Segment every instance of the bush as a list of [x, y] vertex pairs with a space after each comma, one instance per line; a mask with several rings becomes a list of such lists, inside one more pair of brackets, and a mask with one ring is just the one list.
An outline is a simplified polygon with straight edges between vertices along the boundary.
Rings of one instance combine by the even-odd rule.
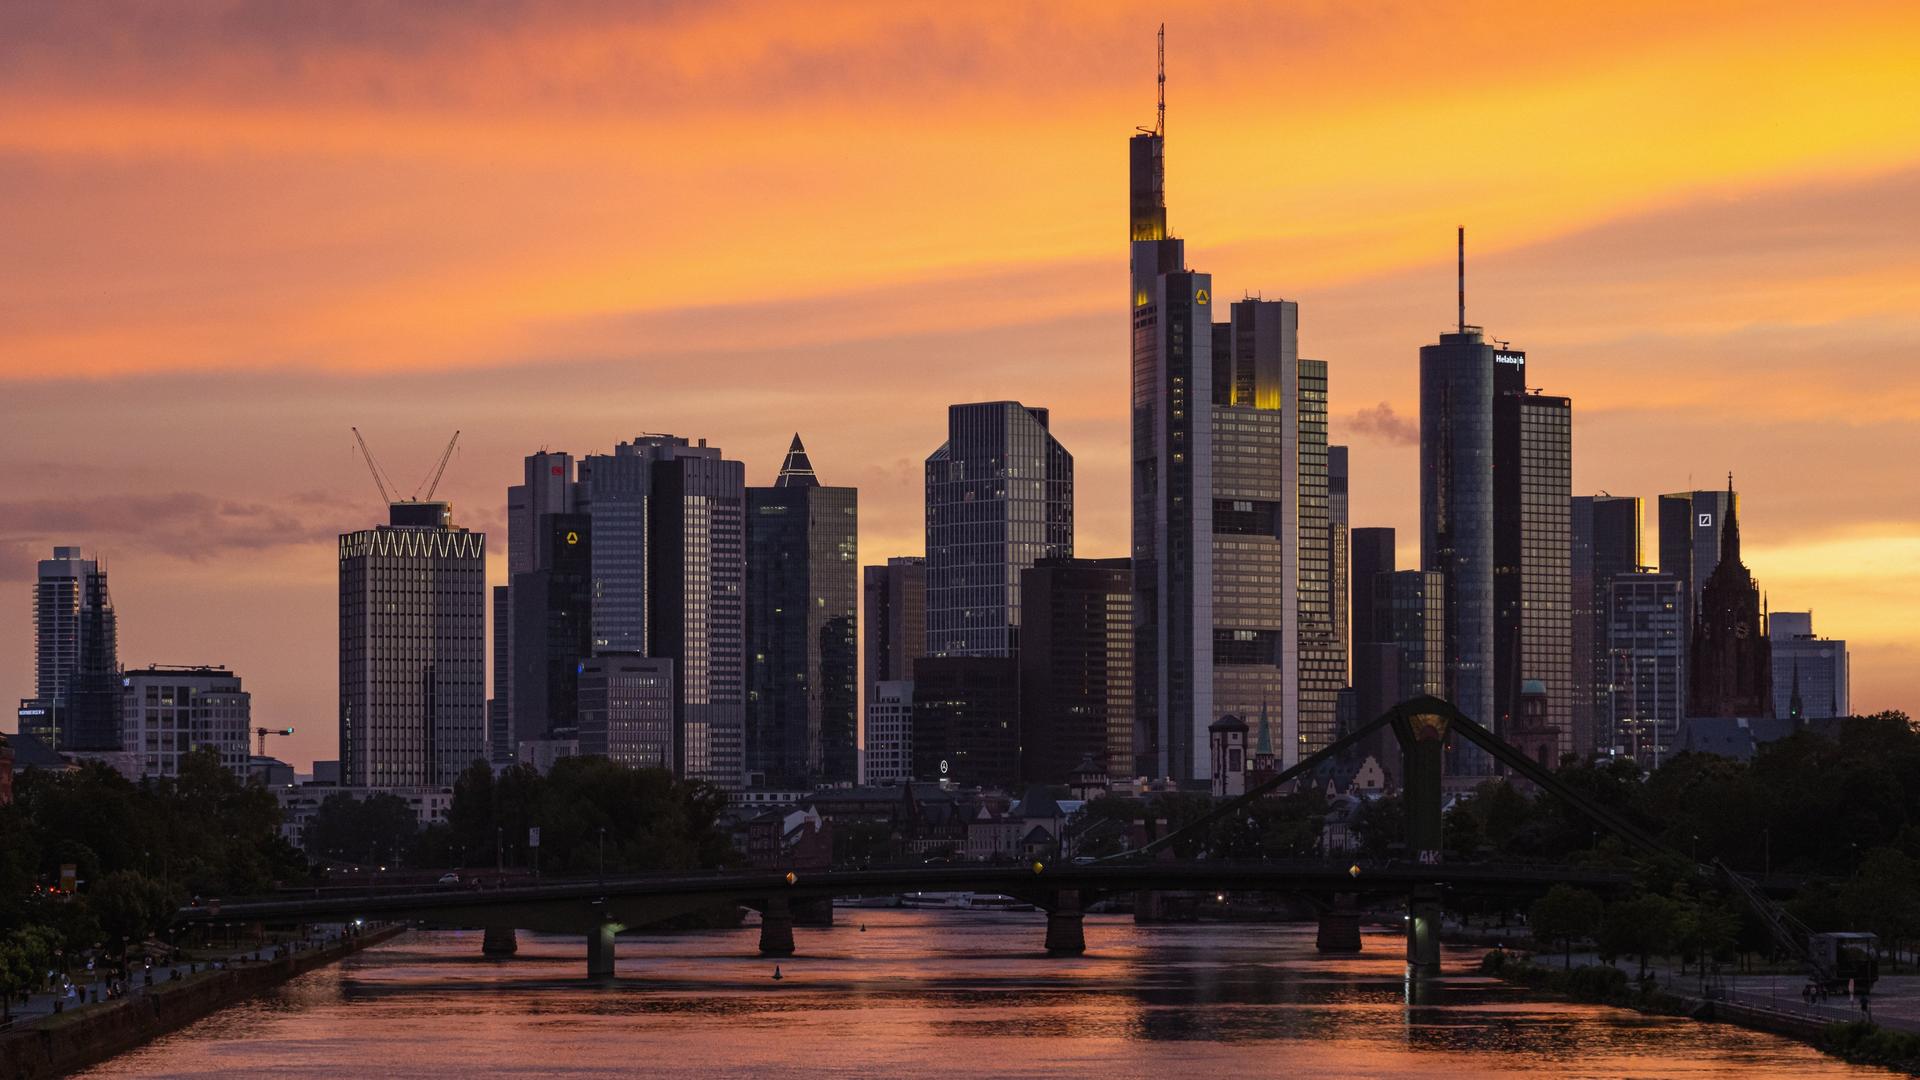
[[1909, 1072], [1920, 1071], [1920, 1034], [1886, 1029], [1864, 1021], [1831, 1024], [1826, 1028], [1821, 1041], [1822, 1048], [1851, 1062], [1883, 1065]]

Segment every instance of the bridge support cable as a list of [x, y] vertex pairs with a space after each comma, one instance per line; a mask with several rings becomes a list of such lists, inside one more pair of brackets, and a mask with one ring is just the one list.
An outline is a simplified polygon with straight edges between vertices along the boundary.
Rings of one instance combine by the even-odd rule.
[[1103, 857], [1100, 862], [1113, 861], [1136, 856], [1149, 856], [1183, 837], [1203, 831], [1215, 823], [1226, 818], [1348, 749], [1390, 722], [1396, 713], [1391, 710], [1256, 786], [1245, 793], [1220, 805], [1201, 817], [1140, 847]]

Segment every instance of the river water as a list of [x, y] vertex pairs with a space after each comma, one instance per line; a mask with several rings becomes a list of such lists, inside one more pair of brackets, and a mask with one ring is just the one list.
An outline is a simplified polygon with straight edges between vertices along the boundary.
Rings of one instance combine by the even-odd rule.
[[1477, 952], [1449, 951], [1449, 970], [1409, 1004], [1399, 937], [1368, 935], [1361, 956], [1321, 958], [1308, 925], [1137, 926], [1126, 916], [1088, 916], [1086, 957], [1058, 961], [1040, 955], [1044, 918], [1036, 914], [841, 909], [835, 928], [795, 931], [800, 956], [775, 964], [756, 955], [757, 929], [620, 938], [617, 980], [600, 986], [584, 981], [584, 940], [521, 933], [519, 955], [505, 962], [482, 959], [478, 932], [413, 933], [292, 981], [267, 996], [232, 1007], [95, 1069], [88, 1076], [387, 1077], [578, 1076], [874, 1077], [955, 1075], [1118, 1078], [1257, 1075], [1384, 1077], [1551, 1074], [1556, 1077], [1779, 1077], [1888, 1075], [1839, 1063], [1791, 1041], [1738, 1028], [1553, 1001], [1471, 974]]

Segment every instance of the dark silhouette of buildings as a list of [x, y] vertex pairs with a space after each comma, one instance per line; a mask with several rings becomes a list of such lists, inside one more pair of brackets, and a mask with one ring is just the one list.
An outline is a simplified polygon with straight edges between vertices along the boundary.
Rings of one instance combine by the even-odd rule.
[[1620, 575], [1636, 573], [1641, 565], [1641, 499], [1603, 495], [1572, 498], [1571, 607], [1572, 626], [1571, 713], [1573, 750], [1584, 757], [1613, 745], [1612, 659], [1609, 650], [1613, 580]]
[[772, 487], [747, 488], [747, 677], [746, 766], [751, 786], [805, 789], [821, 784], [852, 783], [857, 779], [857, 494], [854, 488], [821, 486], [797, 433]]
[[1739, 529], [1731, 473], [1728, 485], [1729, 507], [1722, 532], [1719, 561], [1702, 590], [1687, 658], [1689, 717], [1772, 717], [1774, 700], [1768, 638], [1758, 588], [1741, 558]]
[[916, 660], [911, 729], [911, 755], [915, 779], [952, 782], [963, 785], [1012, 787], [1020, 775], [1019, 666], [1015, 657], [927, 657]]
[[1107, 769], [1132, 767], [1134, 671], [1131, 563], [1125, 559], [1042, 559], [1023, 573], [1020, 662], [1022, 776], [1028, 783], [1059, 783], [1086, 759]]
[[578, 717], [577, 679], [582, 662], [593, 655], [591, 633], [591, 520], [585, 512], [544, 513], [533, 517], [531, 555], [534, 568], [511, 578], [513, 625], [512, 718], [514, 745], [538, 741], [569, 741], [576, 737]]

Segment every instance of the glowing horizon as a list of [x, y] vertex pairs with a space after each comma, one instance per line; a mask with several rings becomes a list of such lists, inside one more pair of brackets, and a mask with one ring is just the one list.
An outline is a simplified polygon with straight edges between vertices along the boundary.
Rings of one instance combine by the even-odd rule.
[[[1920, 449], [1920, 8], [1890, 3], [1746, 6], [1736, 16], [1653, 4], [1245, 7], [1070, 3], [989, 14], [930, 4], [571, 6], [298, 10], [239, 0], [206, 8], [62, 6], [0, 15], [0, 282], [0, 385], [8, 428], [0, 584], [17, 591], [55, 542], [109, 555], [126, 663], [225, 663], [246, 679], [261, 724], [298, 726], [290, 757], [334, 756], [333, 536], [381, 519], [346, 431], [359, 423], [395, 475], [424, 471], [455, 427], [466, 432], [445, 484], [459, 522], [499, 532], [520, 457], [542, 445], [585, 454], [646, 429], [709, 438], [767, 484], [796, 428], [824, 481], [862, 488], [863, 564], [920, 551], [919, 469], [953, 401], [1015, 399], [1046, 406], [1078, 465], [1080, 553], [1124, 554], [1126, 540], [1125, 137], [1153, 117], [1154, 26], [1167, 22], [1169, 225], [1224, 300], [1249, 291], [1300, 300], [1302, 353], [1329, 361], [1334, 440], [1354, 447], [1353, 524], [1399, 527], [1403, 565], [1416, 553], [1415, 350], [1454, 323], [1453, 228], [1468, 227], [1468, 319], [1528, 350], [1532, 377], [1575, 404], [1575, 493], [1658, 495], [1738, 474], [1747, 559], [1777, 610], [1814, 610], [1816, 631], [1851, 642], [1856, 711], [1912, 706], [1919, 686], [1920, 504], [1904, 466]], [[30, 623], [0, 619], [0, 692], [30, 695]]]

